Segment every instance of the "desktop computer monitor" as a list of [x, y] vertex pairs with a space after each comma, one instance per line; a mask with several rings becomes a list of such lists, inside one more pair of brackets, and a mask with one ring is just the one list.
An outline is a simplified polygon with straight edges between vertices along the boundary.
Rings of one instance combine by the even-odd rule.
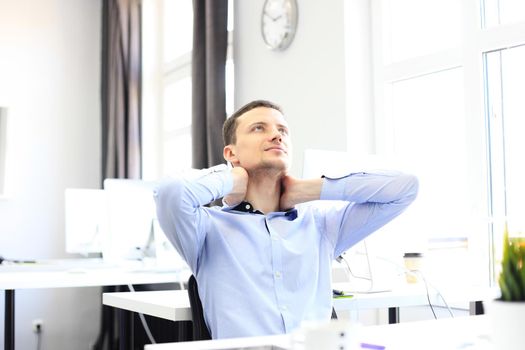
[[91, 253], [102, 253], [102, 242], [104, 235], [104, 221], [106, 217], [106, 204], [105, 193], [103, 190], [91, 189], [69, 188], [65, 190], [65, 241], [66, 245], [65, 249], [67, 253], [87, 255]]
[[104, 184], [104, 190], [106, 194], [107, 206], [107, 216], [106, 225], [108, 233], [105, 237], [103, 248], [103, 260], [115, 262], [126, 260], [142, 260], [146, 258], [153, 258], [156, 267], [165, 267], [169, 269], [177, 269], [183, 267], [184, 263], [164, 234], [159, 225], [156, 216], [156, 208], [153, 195], [155, 182], [125, 179], [105, 179]]
[[[347, 281], [353, 284], [353, 292], [378, 292], [392, 289], [393, 285], [399, 274], [399, 267], [402, 262], [402, 247], [395, 233], [398, 229], [389, 227], [390, 223], [378, 230], [364, 240], [349, 249], [343, 256], [349, 266], [343, 261], [341, 268], [345, 269], [348, 277]], [[339, 178], [355, 172], [372, 172], [380, 170], [400, 170], [397, 161], [376, 155], [355, 155], [348, 152], [309, 149], [304, 152], [303, 165], [303, 178], [315, 178], [324, 175], [333, 178]], [[320, 201], [315, 205], [324, 205], [328, 206], [341, 205], [341, 201]]]
[[103, 258], [106, 260], [120, 260], [125, 259], [138, 260], [149, 254], [149, 242], [152, 232], [153, 220], [155, 216], [155, 206], [153, 201], [152, 184], [140, 180], [120, 179], [106, 179], [104, 182], [104, 190], [106, 194], [107, 204], [107, 234], [104, 241], [103, 248]]

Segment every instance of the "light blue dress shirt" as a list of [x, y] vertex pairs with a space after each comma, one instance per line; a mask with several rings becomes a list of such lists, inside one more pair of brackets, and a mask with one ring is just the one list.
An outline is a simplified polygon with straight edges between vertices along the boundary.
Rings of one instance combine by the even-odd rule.
[[[190, 179], [179, 178], [165, 181], [155, 191], [158, 218], [162, 228], [176, 249], [187, 262], [196, 278], [207, 324], [213, 339], [288, 333], [299, 327], [302, 321], [329, 320], [332, 308], [331, 266], [333, 259], [401, 213], [417, 196], [418, 182], [414, 176], [394, 172], [371, 173], [355, 173], [339, 179], [324, 178], [320, 200], [301, 204], [291, 211], [262, 214], [242, 212], [229, 207], [203, 207], [208, 203], [229, 193], [234, 185], [231, 172], [222, 166], [203, 170], [201, 175]], [[333, 205], [323, 205], [322, 200], [335, 200], [344, 202], [328, 202]]]

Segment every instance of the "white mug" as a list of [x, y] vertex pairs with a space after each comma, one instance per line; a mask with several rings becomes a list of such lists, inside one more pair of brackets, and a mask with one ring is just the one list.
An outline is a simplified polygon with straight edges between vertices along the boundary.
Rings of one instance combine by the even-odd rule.
[[359, 327], [356, 323], [345, 320], [330, 320], [332, 321], [317, 323], [308, 323], [303, 325], [293, 336], [293, 349], [314, 350], [355, 350], [359, 349], [358, 332]]

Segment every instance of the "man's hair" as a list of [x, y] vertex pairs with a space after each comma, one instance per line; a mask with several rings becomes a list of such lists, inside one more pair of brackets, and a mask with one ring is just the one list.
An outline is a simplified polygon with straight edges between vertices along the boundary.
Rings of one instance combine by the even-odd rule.
[[260, 107], [264, 107], [271, 108], [283, 113], [282, 108], [278, 105], [272, 102], [265, 100], [255, 100], [246, 104], [240, 108], [229, 117], [225, 121], [223, 125], [223, 137], [224, 145], [234, 144], [236, 143], [236, 139], [237, 119], [247, 112], [253, 109]]

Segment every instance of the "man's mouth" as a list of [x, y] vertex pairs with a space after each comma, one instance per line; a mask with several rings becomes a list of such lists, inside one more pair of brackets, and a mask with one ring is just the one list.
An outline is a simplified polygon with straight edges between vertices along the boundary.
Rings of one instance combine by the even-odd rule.
[[270, 147], [265, 150], [266, 151], [271, 151], [273, 150], [280, 151], [287, 154], [287, 152], [283, 147], [275, 146], [274, 147]]

